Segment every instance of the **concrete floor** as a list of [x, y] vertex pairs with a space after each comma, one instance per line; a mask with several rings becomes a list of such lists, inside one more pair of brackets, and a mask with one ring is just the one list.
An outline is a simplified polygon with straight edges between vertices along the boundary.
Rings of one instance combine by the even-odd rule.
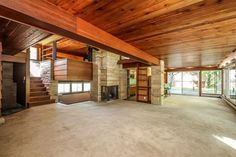
[[114, 101], [107, 104], [97, 104], [93, 102], [88, 102], [71, 105], [54, 104], [31, 108], [22, 112], [6, 117], [6, 124], [0, 127], [0, 156], [5, 157], [103, 157], [177, 157], [236, 157], [236, 116], [235, 111], [230, 108], [219, 99], [213, 98], [194, 97], [186, 96], [171, 96], [165, 100], [165, 105], [161, 106], [157, 106], [129, 101]]

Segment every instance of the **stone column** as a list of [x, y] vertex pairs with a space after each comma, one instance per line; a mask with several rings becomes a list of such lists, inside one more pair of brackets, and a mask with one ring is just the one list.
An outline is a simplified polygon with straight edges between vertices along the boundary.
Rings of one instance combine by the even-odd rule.
[[2, 117], [1, 116], [2, 101], [2, 60], [1, 62], [2, 58], [2, 53], [3, 49], [2, 48], [2, 43], [0, 39], [0, 125], [4, 123], [5, 121], [6, 120]]
[[91, 98], [93, 101], [100, 102], [101, 100], [101, 72], [100, 68], [101, 66], [101, 60], [100, 55], [101, 55], [99, 51], [93, 50], [93, 81], [91, 83]]
[[161, 105], [163, 104], [164, 94], [164, 61], [161, 60], [159, 66], [151, 66], [151, 103], [155, 105]]
[[120, 67], [120, 76], [119, 91], [119, 99], [123, 99], [121, 100], [127, 99], [127, 69], [123, 69], [121, 64]]
[[51, 80], [50, 83], [48, 91], [50, 95], [50, 98], [55, 100], [55, 102], [58, 102], [59, 97], [58, 96], [58, 81], [56, 80]]

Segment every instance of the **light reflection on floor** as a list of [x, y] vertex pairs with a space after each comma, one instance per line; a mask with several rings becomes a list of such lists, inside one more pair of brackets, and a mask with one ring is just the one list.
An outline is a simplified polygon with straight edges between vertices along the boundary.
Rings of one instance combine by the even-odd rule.
[[222, 136], [213, 135], [213, 137], [214, 137], [220, 141], [226, 144], [234, 149], [236, 149], [236, 140], [226, 137]]

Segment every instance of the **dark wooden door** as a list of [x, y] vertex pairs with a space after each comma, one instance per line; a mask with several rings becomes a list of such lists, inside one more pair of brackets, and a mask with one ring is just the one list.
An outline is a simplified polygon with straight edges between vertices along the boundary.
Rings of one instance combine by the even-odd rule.
[[20, 63], [14, 63], [13, 70], [13, 79], [15, 83], [16, 81], [17, 85], [17, 103], [22, 105], [22, 106], [26, 107], [26, 83], [25, 79], [26, 73], [26, 64]]

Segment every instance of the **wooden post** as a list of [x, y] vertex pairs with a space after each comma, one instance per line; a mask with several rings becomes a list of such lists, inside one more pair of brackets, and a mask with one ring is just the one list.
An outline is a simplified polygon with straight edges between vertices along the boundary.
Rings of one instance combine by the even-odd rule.
[[25, 77], [26, 81], [25, 79], [26, 83], [26, 106], [28, 109], [29, 105], [30, 90], [30, 51], [29, 47], [26, 51], [26, 72]]
[[57, 58], [57, 45], [56, 41], [53, 41], [52, 44], [52, 55], [51, 70], [51, 80], [54, 80], [54, 63]]
[[54, 62], [57, 58], [57, 45], [56, 41], [53, 41], [52, 44], [52, 58]]
[[138, 98], [139, 92], [139, 88], [138, 90], [139, 86], [139, 63], [137, 63], [136, 72], [136, 101], [140, 100]]

